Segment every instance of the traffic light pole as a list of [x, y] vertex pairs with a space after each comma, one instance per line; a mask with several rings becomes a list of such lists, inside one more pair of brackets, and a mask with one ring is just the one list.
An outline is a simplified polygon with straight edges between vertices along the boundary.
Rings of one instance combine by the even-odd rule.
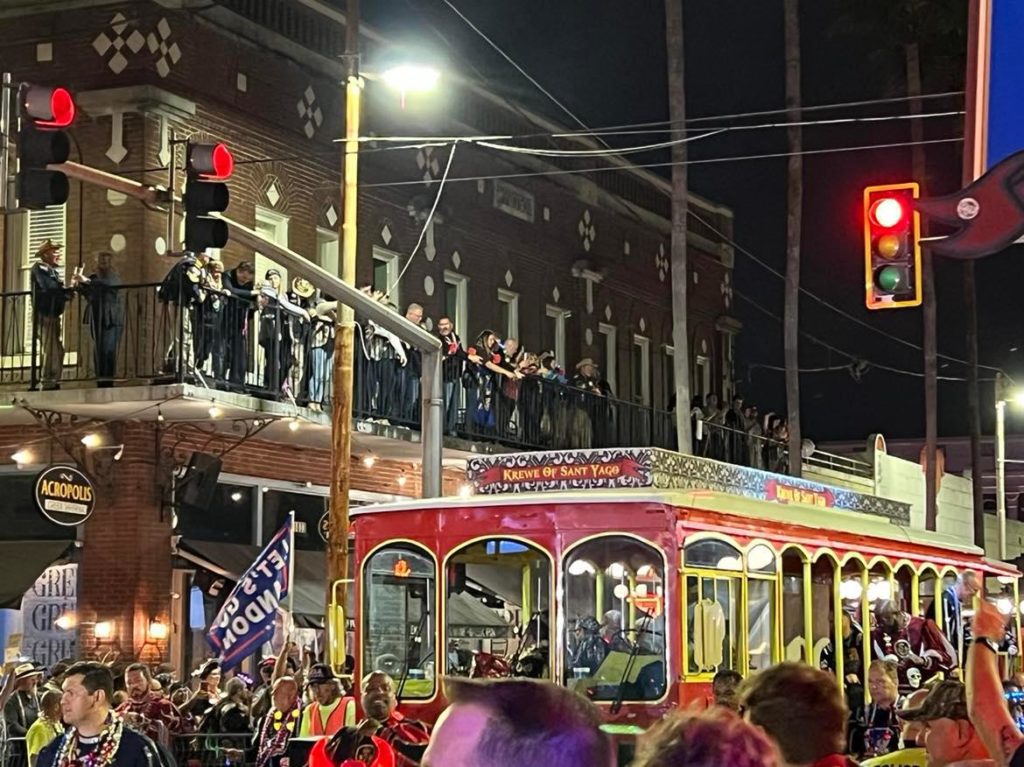
[[[327, 623], [329, 658], [333, 666], [343, 665], [346, 657], [345, 615], [348, 591], [348, 556], [351, 432], [353, 413], [353, 372], [355, 325], [353, 308], [339, 303], [333, 373], [332, 432], [332, 466], [327, 561]], [[359, 128], [361, 114], [362, 82], [359, 72], [359, 0], [348, 0], [345, 22], [346, 34], [346, 54], [345, 139], [342, 168], [341, 280], [349, 285], [355, 285], [357, 255]]]

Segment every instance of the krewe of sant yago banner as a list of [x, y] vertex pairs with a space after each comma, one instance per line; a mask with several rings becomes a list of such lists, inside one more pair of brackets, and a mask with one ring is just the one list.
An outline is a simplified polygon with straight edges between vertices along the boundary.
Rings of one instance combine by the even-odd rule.
[[240, 579], [217, 616], [207, 636], [208, 641], [217, 653], [224, 668], [232, 668], [254, 652], [273, 636], [277, 609], [291, 588], [289, 563], [292, 552], [292, 523], [290, 519], [274, 536], [255, 561]]

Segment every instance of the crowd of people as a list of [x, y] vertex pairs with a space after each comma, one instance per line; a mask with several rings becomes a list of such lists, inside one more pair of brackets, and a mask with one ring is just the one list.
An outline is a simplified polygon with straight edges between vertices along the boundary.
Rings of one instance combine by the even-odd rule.
[[[446, 709], [433, 728], [401, 714], [394, 679], [379, 670], [366, 675], [357, 689], [325, 665], [297, 657], [294, 645], [286, 644], [279, 655], [260, 662], [258, 681], [236, 672], [222, 685], [224, 672], [214, 660], [198, 668], [192, 685], [178, 680], [166, 665], [153, 669], [138, 662], [117, 669], [96, 661], [62, 663], [47, 671], [28, 661], [11, 668], [0, 696], [8, 735], [24, 743], [31, 767], [167, 767], [174, 764], [243, 764], [261, 767], [354, 767], [369, 765], [407, 767], [519, 767], [524, 764], [566, 767], [615, 767], [617, 762], [599, 710], [589, 699], [562, 686], [531, 679], [473, 680], [450, 676], [445, 682]], [[744, 679], [736, 671], [722, 670], [713, 678], [710, 708], [672, 713], [641, 737], [632, 762], [633, 767], [844, 767], [890, 765], [939, 767], [1024, 766], [1024, 736], [1020, 729], [1019, 697], [1008, 700], [1004, 689], [1020, 684], [1000, 679], [998, 658], [1006, 633], [1006, 618], [990, 603], [978, 602], [966, 655], [966, 684], [952, 668], [903, 696], [897, 662], [879, 657], [867, 667], [871, 706], [853, 717], [834, 674], [800, 663], [782, 662]], [[19, 765], [9, 750], [5, 764]]]
[[747, 403], [741, 395], [735, 395], [728, 406], [714, 393], [693, 397], [690, 414], [695, 454], [738, 465], [785, 474], [788, 470], [787, 444], [789, 436], [788, 424], [785, 418], [774, 412], [760, 413], [757, 406]]

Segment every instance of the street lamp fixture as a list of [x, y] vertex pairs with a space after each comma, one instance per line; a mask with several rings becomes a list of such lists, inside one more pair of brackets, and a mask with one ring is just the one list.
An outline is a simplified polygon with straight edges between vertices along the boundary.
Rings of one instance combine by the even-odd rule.
[[440, 70], [430, 66], [413, 64], [401, 64], [387, 69], [381, 75], [381, 79], [386, 85], [402, 94], [404, 102], [404, 95], [412, 93], [427, 93], [436, 88], [441, 76]]

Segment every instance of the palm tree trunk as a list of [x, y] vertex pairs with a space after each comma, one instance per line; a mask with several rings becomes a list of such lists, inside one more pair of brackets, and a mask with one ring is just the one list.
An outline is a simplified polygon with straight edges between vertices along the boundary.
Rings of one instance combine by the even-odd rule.
[[[789, 154], [787, 192], [787, 245], [784, 320], [784, 353], [787, 411], [789, 431], [789, 473], [794, 476], [800, 476], [802, 467], [799, 377], [799, 309], [802, 206], [802, 129], [792, 125], [787, 130]], [[788, 120], [795, 123], [800, 120], [801, 104], [801, 81], [799, 25], [799, 0], [784, 0], [785, 28], [785, 100]]]
[[[685, 142], [672, 146], [672, 190], [671, 201], [672, 213], [670, 259], [672, 288], [673, 336], [674, 354], [673, 358], [676, 406], [675, 411], [678, 450], [683, 453], [692, 453], [690, 413], [690, 359], [688, 349], [687, 303], [688, 276], [687, 265], [687, 225], [688, 185], [686, 161], [687, 155]], [[669, 101], [670, 121], [681, 130], [685, 127], [685, 97], [683, 15], [683, 0], [665, 0]]]
[[[929, 247], [922, 250], [923, 332], [925, 414], [925, 470], [926, 530], [936, 530], [937, 520], [937, 491], [938, 487], [937, 464], [937, 313], [933, 259]], [[921, 114], [921, 102], [919, 98], [922, 92], [919, 47], [915, 41], [905, 45], [906, 79], [911, 113], [917, 115]], [[914, 179], [921, 185], [921, 196], [926, 198], [926, 176], [927, 172], [922, 121], [915, 119], [911, 121], [912, 155], [912, 170]], [[922, 236], [927, 233], [922, 228]]]

